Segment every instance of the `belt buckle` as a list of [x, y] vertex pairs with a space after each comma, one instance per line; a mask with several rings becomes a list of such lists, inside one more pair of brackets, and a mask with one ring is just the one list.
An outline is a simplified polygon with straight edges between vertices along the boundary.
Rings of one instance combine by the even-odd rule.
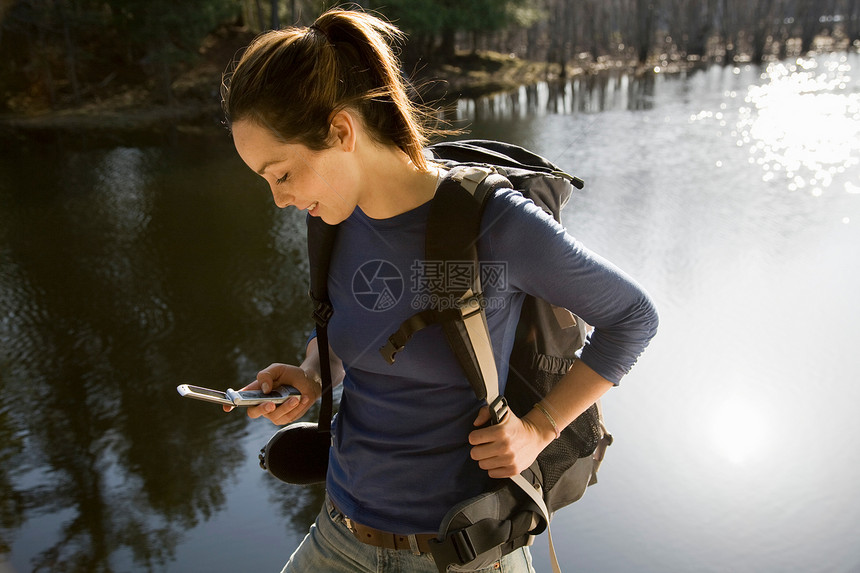
[[351, 519], [338, 509], [331, 500], [327, 498], [327, 505], [329, 509], [329, 514], [333, 521], [337, 522], [340, 521], [346, 526], [348, 530], [354, 534], [356, 534], [356, 529]]
[[346, 526], [348, 530], [354, 534], [358, 534], [352, 520], [348, 517], [342, 514], [343, 520], [344, 525]]

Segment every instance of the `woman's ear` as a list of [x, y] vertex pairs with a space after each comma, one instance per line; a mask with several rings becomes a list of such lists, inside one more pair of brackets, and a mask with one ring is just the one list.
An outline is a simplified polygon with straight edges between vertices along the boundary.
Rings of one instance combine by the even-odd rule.
[[339, 147], [344, 151], [352, 152], [355, 148], [357, 137], [357, 129], [359, 126], [354, 116], [348, 110], [341, 110], [332, 116], [330, 126], [330, 130], [334, 140], [334, 145]]

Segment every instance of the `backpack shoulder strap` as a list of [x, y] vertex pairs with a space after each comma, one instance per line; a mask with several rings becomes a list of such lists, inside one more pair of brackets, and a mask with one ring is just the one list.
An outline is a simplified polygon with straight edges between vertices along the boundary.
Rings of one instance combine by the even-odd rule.
[[319, 218], [307, 216], [307, 243], [310, 272], [310, 295], [314, 305], [313, 316], [316, 327], [317, 338], [320, 360], [322, 387], [321, 407], [319, 412], [318, 431], [322, 433], [330, 433], [331, 421], [333, 413], [333, 394], [327, 326], [333, 310], [328, 294], [328, 277], [331, 258], [338, 227], [326, 223]]
[[438, 270], [441, 280], [429, 281], [431, 293], [431, 307], [406, 319], [379, 350], [387, 362], [393, 363], [397, 352], [403, 349], [414, 333], [430, 324], [441, 324], [448, 342], [478, 398], [488, 400], [496, 423], [504, 414], [507, 406], [500, 397], [497, 371], [485, 316], [477, 247], [482, 215], [486, 202], [495, 189], [512, 186], [510, 182], [490, 167], [465, 165], [452, 167], [443, 178], [430, 205], [425, 238], [425, 264]]
[[[507, 413], [508, 406], [504, 396], [500, 394], [498, 375], [484, 307], [477, 247], [483, 211], [489, 198], [497, 188], [511, 187], [511, 182], [488, 166], [458, 166], [453, 168], [442, 182], [431, 205], [426, 232], [426, 259], [443, 265], [444, 284], [433, 284], [436, 301], [451, 301], [460, 312], [456, 319], [440, 321], [447, 340], [478, 398], [485, 399], [489, 405], [492, 425], [499, 423]], [[530, 534], [536, 534], [548, 527], [551, 515], [540, 489], [536, 489], [523, 475], [518, 474], [509, 478], [514, 485], [527, 496], [542, 519]], [[450, 549], [459, 537], [449, 536], [433, 545], [434, 556], [438, 555], [440, 566], [450, 561]], [[455, 284], [451, 280], [448, 264], [468, 262], [471, 273], [470, 280]], [[550, 549], [554, 573], [560, 573], [550, 534]], [[482, 524], [471, 533], [477, 538], [485, 538], [486, 529]], [[496, 544], [495, 535], [490, 535], [490, 546]]]
[[440, 184], [428, 215], [425, 249], [425, 260], [441, 267], [444, 280], [431, 283], [433, 298], [438, 304], [458, 310], [455, 320], [442, 320], [442, 328], [477, 397], [490, 403], [494, 414], [503, 415], [503, 411], [498, 409], [499, 390], [498, 377], [485, 315], [477, 245], [483, 212], [487, 201], [495, 189], [511, 186], [510, 182], [489, 168], [470, 166], [460, 166], [451, 169]]

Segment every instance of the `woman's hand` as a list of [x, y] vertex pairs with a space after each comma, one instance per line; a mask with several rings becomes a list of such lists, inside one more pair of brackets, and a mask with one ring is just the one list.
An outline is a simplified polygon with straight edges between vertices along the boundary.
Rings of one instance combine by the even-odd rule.
[[[528, 416], [520, 419], [509, 410], [499, 424], [474, 430], [469, 435], [469, 441], [472, 446], [471, 457], [478, 462], [481, 468], [488, 471], [489, 476], [493, 478], [505, 478], [514, 476], [530, 466], [541, 452], [555, 437], [555, 433], [530, 420]], [[489, 408], [485, 406], [479, 412], [478, 416], [474, 422], [474, 426], [482, 426], [490, 420]]]
[[[294, 386], [301, 394], [301, 398], [292, 397], [280, 405], [266, 403], [248, 408], [248, 416], [255, 419], [263, 416], [278, 425], [285, 425], [301, 418], [321, 395], [321, 383], [318, 377], [311, 375], [301, 367], [285, 364], [275, 363], [259, 372], [255, 381], [240, 390], [261, 390], [267, 394], [275, 388], [285, 385]], [[224, 410], [228, 412], [234, 408], [224, 405]]]

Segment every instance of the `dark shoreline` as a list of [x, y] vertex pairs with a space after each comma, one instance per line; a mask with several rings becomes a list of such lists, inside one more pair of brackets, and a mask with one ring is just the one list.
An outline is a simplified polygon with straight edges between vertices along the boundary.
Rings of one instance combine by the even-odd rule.
[[[131, 87], [109, 99], [55, 109], [25, 110], [0, 113], [0, 135], [17, 137], [44, 136], [52, 132], [69, 134], [86, 132], [87, 136], [112, 132], [133, 133], [142, 131], [171, 132], [178, 128], [187, 129], [203, 129], [220, 126], [223, 118], [217, 88], [220, 82], [220, 74], [214, 64], [209, 64], [180, 76], [174, 85], [178, 86], [175, 101], [172, 105], [149, 103], [150, 99], [144, 91]], [[438, 102], [442, 104], [461, 97], [470, 98], [511, 90], [546, 79], [553, 75], [546, 64], [505, 57], [499, 54], [483, 54], [479, 56], [468, 54], [457, 58], [453, 62], [433, 68], [422, 68], [420, 62], [415, 69], [413, 82], [425, 102]]]
[[80, 138], [91, 142], [119, 143], [129, 140], [152, 140], [155, 144], [180, 132], [203, 131], [216, 132], [220, 128], [221, 112], [219, 105], [200, 103], [184, 103], [172, 106], [156, 105], [123, 109], [109, 109], [94, 111], [65, 110], [29, 116], [19, 115], [0, 116], [0, 136], [21, 141], [46, 141]]
[[[20, 142], [48, 142], [77, 140], [99, 144], [120, 144], [130, 141], [137, 143], [163, 143], [181, 134], [224, 133], [222, 110], [211, 87], [219, 84], [210, 72], [196, 76], [173, 105], [146, 103], [145, 97], [133, 103], [113, 104], [109, 101], [83, 104], [77, 107], [28, 113], [0, 113], [0, 137]], [[569, 63], [564, 77], [558, 65], [522, 60], [497, 54], [464, 54], [455, 61], [432, 69], [417, 69], [415, 84], [420, 91], [423, 100], [438, 108], [462, 98], [472, 99], [515, 90], [524, 85], [532, 85], [542, 81], [561, 82], [583, 75], [595, 75], [612, 72], [638, 75], [653, 74], [676, 74], [717, 65], [754, 65], [746, 59], [725, 64], [717, 59], [702, 60], [663, 56], [643, 66], [620, 60], [582, 61]], [[832, 52], [851, 51], [850, 47]], [[207, 92], [211, 99], [199, 95]]]
[[[216, 133], [223, 129], [223, 114], [218, 101], [193, 98], [182, 99], [173, 105], [145, 104], [114, 106], [107, 103], [85, 105], [80, 107], [29, 113], [12, 113], [0, 114], [0, 137], [24, 142], [29, 141], [46, 142], [60, 140], [79, 139], [99, 143], [121, 143], [129, 140], [161, 142], [180, 133]], [[414, 82], [420, 90], [422, 100], [433, 107], [444, 108], [461, 98], [472, 99], [515, 90], [524, 85], [532, 85], [543, 81], [562, 82], [557, 66], [519, 60], [492, 70], [466, 69], [456, 66], [445, 66], [430, 73], [426, 72]], [[611, 65], [604, 64], [573, 68], [567, 73], [566, 80], [585, 74], [594, 75], [614, 70], [637, 74], [637, 67], [614, 61]], [[694, 67], [696, 63], [684, 64], [683, 69]], [[681, 71], [676, 65], [674, 72]]]

